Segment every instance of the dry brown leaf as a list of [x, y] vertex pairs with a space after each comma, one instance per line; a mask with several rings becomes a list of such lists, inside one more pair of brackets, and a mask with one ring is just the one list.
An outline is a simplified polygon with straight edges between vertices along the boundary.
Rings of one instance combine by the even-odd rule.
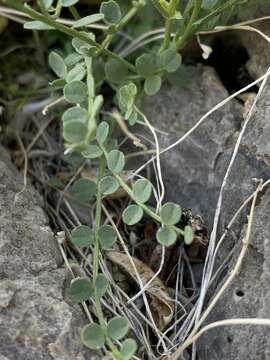
[[[167, 289], [161, 280], [157, 276], [151, 283], [147, 288], [146, 291], [150, 298], [150, 304], [154, 319], [158, 328], [163, 331], [171, 321], [173, 317], [174, 307], [174, 301], [170, 299], [170, 297]], [[116, 264], [129, 275], [130, 275], [135, 282], [138, 283], [137, 277], [134, 269], [127, 255], [123, 253], [115, 251], [107, 251], [107, 256], [112, 262]], [[142, 284], [145, 285], [150, 281], [155, 274], [148, 266], [141, 261], [133, 257], [132, 258], [134, 263], [137, 270], [137, 272], [140, 276]]]

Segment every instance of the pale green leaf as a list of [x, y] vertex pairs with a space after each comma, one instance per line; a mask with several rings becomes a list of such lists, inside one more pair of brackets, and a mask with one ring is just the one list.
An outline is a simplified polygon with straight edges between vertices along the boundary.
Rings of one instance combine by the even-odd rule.
[[105, 249], [109, 249], [113, 247], [117, 240], [117, 234], [113, 227], [109, 225], [104, 225], [99, 228], [98, 235], [101, 246]]
[[108, 136], [109, 132], [109, 124], [107, 122], [103, 121], [98, 125], [96, 132], [96, 138], [97, 142], [101, 145], [105, 142]]
[[71, 299], [74, 303], [81, 303], [90, 299], [93, 295], [93, 291], [92, 284], [88, 279], [84, 278], [77, 278], [73, 280], [72, 279], [71, 284], [69, 290], [69, 295]]
[[160, 90], [162, 82], [161, 77], [157, 75], [154, 75], [154, 76], [147, 78], [144, 83], [144, 90], [147, 95], [153, 95], [155, 94]]
[[107, 328], [107, 332], [111, 339], [116, 340], [114, 341], [122, 339], [127, 333], [129, 329], [129, 325], [127, 319], [126, 319], [123, 317], [115, 317], [109, 321]]
[[95, 323], [91, 323], [82, 328], [80, 335], [81, 335], [81, 340], [84, 345], [89, 348], [93, 350], [95, 350], [99, 349], [104, 346], [105, 342], [105, 336], [103, 331], [100, 325]]
[[51, 52], [49, 56], [49, 64], [52, 69], [58, 77], [63, 78], [65, 78], [67, 74], [67, 67], [63, 59], [59, 54], [55, 52]]
[[153, 55], [148, 54], [144, 54], [137, 58], [135, 63], [136, 69], [139, 75], [145, 78], [151, 77], [154, 73], [155, 69], [155, 59]]
[[95, 287], [96, 295], [100, 298], [105, 295], [106, 291], [107, 291], [109, 284], [109, 283], [106, 277], [102, 274], [98, 274], [95, 283]]
[[71, 233], [71, 239], [74, 244], [80, 247], [84, 247], [88, 246], [93, 245], [94, 241], [94, 233], [92, 229], [87, 226], [83, 225], [80, 225], [73, 229]]
[[105, 72], [106, 78], [107, 80], [118, 84], [119, 83], [123, 82], [123, 80], [127, 77], [128, 73], [128, 69], [123, 64], [118, 61], [114, 59], [110, 59], [105, 65]]
[[166, 225], [173, 225], [179, 222], [181, 218], [182, 211], [180, 206], [177, 204], [171, 202], [167, 202], [169, 203], [166, 203], [162, 206], [160, 214], [162, 222]]
[[104, 15], [102, 14], [94, 14], [87, 16], [78, 20], [73, 24], [73, 28], [85, 27], [86, 26], [97, 22], [103, 19], [104, 17]]
[[62, 5], [63, 7], [67, 7], [75, 5], [79, 0], [62, 0]]
[[152, 191], [152, 184], [146, 179], [140, 179], [136, 181], [133, 187], [133, 193], [135, 200], [141, 203], [144, 203], [148, 201], [151, 195]]
[[108, 155], [107, 161], [108, 167], [112, 172], [119, 173], [122, 171], [123, 171], [125, 164], [125, 157], [123, 153], [118, 150], [112, 150]]
[[70, 108], [65, 111], [62, 117], [63, 122], [76, 121], [81, 121], [81, 122], [86, 124], [87, 120], [88, 113], [87, 110], [79, 106], [75, 106]]
[[66, 84], [63, 91], [64, 91], [64, 96], [66, 101], [72, 103], [77, 104], [81, 103], [86, 99], [88, 90], [87, 91], [87, 87], [85, 83], [81, 81], [73, 81], [73, 82]]
[[86, 179], [78, 179], [72, 186], [70, 190], [70, 194], [78, 201], [84, 203], [89, 201], [93, 198], [96, 193], [96, 183], [90, 180]]
[[165, 246], [170, 246], [176, 242], [177, 236], [176, 232], [172, 229], [167, 227], [163, 227], [159, 229], [157, 233], [157, 239], [159, 243]]
[[126, 339], [122, 344], [120, 351], [122, 358], [122, 360], [130, 360], [135, 354], [137, 350], [137, 345], [135, 341], [136, 340], [130, 339]]
[[83, 80], [86, 74], [86, 70], [84, 66], [81, 64], [77, 64], [69, 71], [66, 77], [67, 84], [68, 83], [70, 83], [74, 81], [78, 81]]
[[143, 210], [140, 206], [133, 204], [134, 205], [129, 205], [124, 211], [122, 216], [123, 218], [123, 220], [126, 224], [131, 226], [136, 224], [137, 223], [142, 219], [143, 215]]
[[99, 158], [103, 153], [102, 149], [99, 146], [95, 145], [88, 145], [82, 152], [82, 154], [85, 158], [90, 159], [92, 159]]
[[194, 233], [192, 227], [187, 225], [186, 227], [185, 225], [184, 232], [184, 241], [186, 245], [190, 245], [193, 242], [194, 238]]
[[121, 10], [119, 5], [118, 5], [116, 1], [112, 0], [108, 0], [110, 1], [102, 2], [100, 9], [100, 13], [104, 15], [104, 21], [109, 24], [115, 24], [119, 22], [122, 16]]
[[103, 178], [102, 178], [100, 182], [100, 189], [102, 194], [104, 195], [108, 195], [113, 193], [117, 191], [119, 187], [119, 184], [117, 180], [112, 176], [107, 176]]
[[33, 30], [52, 30], [55, 29], [51, 26], [46, 24], [46, 23], [39, 21], [28, 21], [22, 26], [26, 29]]
[[66, 141], [72, 144], [78, 144], [84, 141], [87, 132], [87, 128], [86, 123], [80, 120], [68, 120], [70, 121], [65, 121], [63, 125], [63, 136], [65, 140]]

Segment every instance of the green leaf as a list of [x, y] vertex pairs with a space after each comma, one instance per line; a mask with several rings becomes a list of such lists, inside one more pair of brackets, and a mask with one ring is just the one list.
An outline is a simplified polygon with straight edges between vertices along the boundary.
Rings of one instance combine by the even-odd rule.
[[63, 79], [57, 79], [49, 83], [51, 87], [53, 87], [55, 89], [59, 89], [64, 87], [66, 83], [67, 82]]
[[184, 232], [184, 241], [186, 245], [190, 245], [193, 242], [194, 238], [194, 233], [192, 227], [187, 225], [186, 227], [185, 225]]
[[77, 3], [79, 0], [62, 0], [62, 6], [64, 7], [68, 7], [73, 5]]
[[181, 55], [174, 50], [170, 48], [166, 50], [161, 54], [161, 64], [169, 74], [174, 72], [180, 67], [181, 63]]
[[83, 102], [87, 96], [88, 91], [87, 87], [85, 83], [81, 81], [73, 81], [73, 82], [66, 84], [63, 91], [64, 91], [64, 96], [66, 101], [71, 103], [78, 104]]
[[104, 225], [99, 228], [98, 235], [101, 246], [105, 249], [109, 249], [113, 247], [117, 240], [117, 234], [113, 227], [109, 225]]
[[105, 65], [105, 72], [106, 78], [107, 80], [117, 84], [123, 82], [123, 81], [128, 75], [128, 69], [123, 64], [118, 61], [114, 59], [110, 59]]
[[131, 82], [129, 84], [122, 86], [119, 90], [119, 97], [118, 95], [120, 109], [125, 113], [125, 119], [128, 119], [131, 115], [132, 114], [135, 101], [137, 93], [137, 88], [135, 84]]
[[123, 220], [126, 224], [131, 226], [136, 224], [137, 223], [142, 219], [143, 215], [143, 210], [140, 206], [133, 204], [134, 205], [129, 205], [124, 211], [122, 216]]
[[217, 4], [219, 0], [203, 0], [202, 7], [203, 9], [208, 10], [212, 8]]
[[96, 183], [87, 179], [78, 179], [73, 185], [70, 190], [71, 195], [78, 201], [82, 203], [88, 202], [89, 201], [93, 198], [96, 193]]
[[67, 68], [65, 63], [63, 59], [60, 55], [55, 52], [51, 52], [49, 56], [49, 64], [52, 69], [58, 77], [63, 78], [65, 78], [67, 74]]
[[22, 26], [26, 29], [35, 30], [52, 30], [55, 29], [51, 26], [46, 24], [41, 21], [28, 21]]
[[136, 340], [130, 339], [126, 339], [122, 344], [120, 351], [121, 355], [123, 360], [130, 360], [136, 352], [137, 350], [137, 345], [135, 341]]
[[114, 24], [118, 23], [121, 19], [122, 15], [120, 7], [114, 0], [110, 0], [106, 2], [102, 2], [100, 9], [100, 13], [104, 15], [104, 21], [108, 24]]
[[157, 233], [157, 239], [159, 243], [165, 246], [169, 246], [175, 243], [177, 236], [176, 232], [172, 229], [167, 227], [163, 227], [159, 229]]
[[105, 295], [106, 291], [107, 291], [109, 284], [109, 283], [106, 277], [102, 274], [98, 274], [95, 283], [95, 287], [96, 295], [100, 298]]
[[108, 136], [109, 132], [109, 124], [107, 122], [103, 121], [98, 125], [96, 132], [96, 136], [97, 142], [101, 145], [105, 142]]
[[93, 350], [96, 350], [101, 348], [105, 343], [105, 336], [101, 327], [101, 326], [95, 323], [91, 323], [82, 328], [81, 333], [81, 340], [84, 345], [89, 348]]
[[75, 28], [84, 27], [88, 25], [92, 24], [101, 20], [105, 17], [104, 16], [103, 14], [94, 14], [87, 16], [83, 18], [82, 18], [74, 23], [72, 27]]
[[73, 280], [72, 279], [71, 284], [69, 290], [69, 295], [71, 299], [74, 303], [81, 303], [90, 299], [93, 295], [93, 290], [91, 282], [88, 279], [84, 278], [77, 278]]
[[53, 0], [42, 0], [42, 1], [44, 5], [47, 10], [52, 6], [53, 2]]
[[66, 141], [73, 144], [78, 144], [84, 141], [87, 132], [87, 128], [86, 123], [80, 120], [70, 120], [65, 122], [64, 121], [63, 130], [63, 136], [65, 140]]
[[162, 82], [161, 77], [157, 75], [154, 75], [154, 76], [147, 78], [144, 83], [144, 90], [147, 95], [153, 95], [155, 94], [160, 90]]
[[62, 117], [63, 122], [65, 123], [71, 121], [78, 120], [86, 124], [87, 120], [88, 114], [87, 110], [79, 106], [75, 106], [70, 108], [65, 111]]
[[103, 153], [102, 149], [99, 146], [95, 145], [87, 145], [87, 147], [82, 151], [82, 155], [86, 158], [88, 159], [92, 159], [99, 158]]
[[140, 179], [136, 181], [133, 187], [133, 193], [135, 200], [141, 203], [144, 203], [148, 201], [151, 195], [152, 191], [152, 184], [146, 179]]
[[137, 58], [135, 63], [136, 69], [139, 75], [145, 78], [147, 78], [153, 75], [155, 70], [155, 59], [153, 56], [153, 55], [148, 54], [144, 54]]
[[[75, 37], [75, 38], [72, 39], [72, 45], [73, 47], [79, 54], [83, 55], [89, 51], [90, 49], [94, 47], [94, 46], [85, 41]], [[81, 31], [80, 34], [81, 34], [92, 40], [95, 40], [95, 36], [93, 33], [85, 32]]]
[[68, 83], [70, 83], [74, 81], [78, 81], [83, 80], [84, 76], [85, 78], [86, 72], [85, 67], [81, 64], [77, 64], [76, 66], [69, 71], [66, 77], [67, 84]]
[[119, 173], [124, 169], [125, 163], [125, 157], [123, 153], [118, 150], [112, 150], [108, 155], [107, 161], [108, 167], [112, 172]]
[[138, 115], [137, 111], [133, 109], [133, 110], [128, 118], [128, 121], [131, 126], [135, 125], [138, 119]]
[[94, 244], [94, 233], [92, 229], [87, 226], [83, 225], [78, 226], [72, 230], [71, 235], [72, 242], [76, 245], [80, 247], [84, 247], [89, 246]]
[[129, 325], [127, 319], [126, 319], [123, 317], [115, 317], [108, 322], [107, 330], [108, 336], [112, 337], [110, 338], [116, 341], [122, 339], [127, 333], [129, 329]]
[[112, 176], [107, 176], [103, 178], [102, 178], [100, 182], [100, 189], [102, 194], [107, 195], [111, 194], [117, 191], [119, 187], [119, 184], [117, 180]]
[[64, 59], [66, 66], [70, 67], [74, 65], [78, 62], [83, 59], [83, 56], [75, 52], [71, 53]]
[[182, 211], [180, 206], [177, 204], [171, 202], [167, 202], [169, 203], [166, 203], [162, 206], [160, 214], [162, 222], [166, 225], [173, 225], [179, 222], [181, 218]]

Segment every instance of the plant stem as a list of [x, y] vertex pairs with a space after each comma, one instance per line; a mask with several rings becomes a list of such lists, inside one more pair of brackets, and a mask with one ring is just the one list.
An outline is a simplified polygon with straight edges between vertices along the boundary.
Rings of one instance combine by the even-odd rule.
[[192, 31], [191, 32], [194, 22], [196, 21], [200, 11], [202, 3], [203, 0], [195, 0], [194, 8], [188, 23], [182, 36], [181, 33], [177, 32], [175, 38], [175, 42], [176, 48], [180, 50], [183, 48], [188, 37], [191, 35]]
[[169, 5], [169, 16], [170, 17], [166, 18], [165, 25], [165, 35], [163, 43], [160, 50], [162, 51], [168, 48], [170, 43], [172, 28], [172, 21], [176, 14], [178, 5], [179, 4], [179, 0], [171, 0], [170, 4]]
[[102, 46], [94, 40], [90, 38], [86, 35], [72, 28], [70, 28], [60, 23], [48, 16], [48, 17], [34, 10], [28, 6], [24, 6], [19, 0], [3, 0], [3, 3], [7, 4], [12, 7], [16, 8], [16, 9], [25, 13], [32, 18], [43, 22], [51, 26], [57, 30], [66, 34], [74, 38], [78, 38], [83, 41], [89, 44], [98, 48], [103, 54], [108, 56], [116, 60], [132, 71], [136, 72], [136, 69], [134, 65], [105, 48], [102, 48]]
[[116, 360], [122, 360], [122, 356], [111, 340], [106, 334], [106, 322], [104, 317], [100, 300], [100, 297], [98, 296], [95, 284], [98, 275], [99, 265], [99, 239], [98, 234], [101, 223], [102, 200], [102, 196], [100, 188], [100, 181], [104, 174], [105, 166], [105, 160], [103, 156], [99, 162], [99, 170], [98, 177], [96, 199], [97, 197], [96, 205], [95, 228], [95, 239], [93, 259], [93, 282], [95, 305], [96, 311], [99, 323], [103, 330], [106, 338], [107, 343], [112, 352], [113, 358]]
[[[133, 201], [143, 209], [145, 213], [146, 213], [155, 220], [160, 223], [162, 223], [161, 217], [149, 208], [149, 207], [142, 203], [137, 201], [133, 194], [133, 192], [131, 188], [126, 184], [120, 175], [114, 172], [112, 172], [113, 175], [118, 181], [121, 186], [127, 193]], [[172, 227], [176, 232], [179, 235], [184, 235], [184, 231], [179, 228], [175, 226], [172, 226]], [[107, 155], [104, 148], [103, 149], [105, 156]]]
[[164, 18], [167, 18], [169, 14], [168, 15], [168, 11], [167, 9], [169, 4], [164, 0], [152, 0], [153, 4], [159, 12]]
[[240, 0], [229, 0], [228, 2], [220, 6], [216, 9], [214, 10], [209, 14], [195, 22], [194, 25], [198, 25], [197, 24], [201, 26], [206, 23], [214, 17], [218, 15], [232, 6], [238, 4], [236, 3], [242, 1]]

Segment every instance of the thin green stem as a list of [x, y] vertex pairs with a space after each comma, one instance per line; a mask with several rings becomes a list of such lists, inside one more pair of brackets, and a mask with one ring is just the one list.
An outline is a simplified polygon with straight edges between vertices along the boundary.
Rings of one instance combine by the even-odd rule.
[[172, 27], [172, 18], [167, 18], [165, 22], [165, 33], [163, 42], [161, 46], [160, 51], [166, 50], [169, 46], [171, 37]]
[[[102, 201], [102, 196], [100, 186], [100, 181], [104, 175], [105, 165], [105, 160], [103, 156], [99, 162], [99, 168], [97, 188], [96, 199], [97, 197], [96, 205], [95, 228], [95, 239], [93, 259], [93, 281], [95, 305], [96, 311], [100, 326], [101, 326], [105, 334], [106, 334], [106, 321], [103, 314], [100, 298], [97, 293], [97, 288], [96, 290], [95, 283], [98, 275], [99, 267], [99, 239], [98, 234], [101, 223]], [[112, 352], [113, 358], [116, 360], [122, 360], [122, 356], [109, 337], [106, 335], [106, 341], [108, 345]]]
[[68, 8], [73, 17], [76, 21], [80, 19], [80, 16], [77, 10], [74, 6], [69, 6]]
[[132, 71], [136, 72], [136, 69], [134, 65], [105, 48], [102, 49], [101, 45], [94, 40], [89, 37], [85, 34], [74, 29], [66, 26], [58, 22], [52, 18], [44, 15], [34, 10], [28, 6], [24, 6], [19, 0], [3, 0], [4, 3], [10, 6], [15, 8], [20, 11], [24, 12], [32, 18], [43, 22], [51, 26], [57, 30], [66, 34], [72, 37], [78, 38], [83, 41], [89, 44], [98, 48], [103, 54], [108, 56], [116, 60]]
[[195, 22], [194, 25], [198, 25], [201, 26], [208, 22], [214, 17], [218, 15], [229, 8], [230, 8], [242, 0], [230, 0], [224, 4], [220, 6], [209, 14]]
[[96, 128], [96, 122], [95, 115], [96, 115], [93, 110], [94, 106], [95, 92], [95, 82], [94, 77], [92, 71], [92, 58], [88, 57], [85, 57], [85, 61], [87, 73], [87, 79], [88, 99], [88, 131], [86, 137], [86, 145], [88, 145], [92, 138], [95, 132]]
[[[157, 214], [144, 204], [140, 202], [135, 198], [132, 190], [125, 182], [120, 175], [112, 171], [111, 170], [112, 175], [117, 179], [120, 185], [126, 192], [134, 202], [138, 205], [151, 217], [158, 222], [162, 224], [162, 221], [159, 215]], [[184, 231], [179, 228], [175, 226], [171, 227], [175, 230], [178, 235], [184, 235]], [[108, 154], [104, 146], [100, 145], [106, 158], [107, 160]]]
[[177, 49], [181, 50], [184, 46], [188, 37], [192, 34], [192, 28], [194, 23], [197, 19], [200, 11], [201, 10], [202, 2], [204, 0], [195, 0], [194, 8], [188, 23], [184, 31], [183, 36], [182, 34], [177, 32], [175, 38], [175, 44]]
[[153, 5], [154, 5], [161, 15], [165, 18], [167, 18], [169, 14], [168, 12], [168, 8], [169, 4], [166, 0], [152, 0]]

